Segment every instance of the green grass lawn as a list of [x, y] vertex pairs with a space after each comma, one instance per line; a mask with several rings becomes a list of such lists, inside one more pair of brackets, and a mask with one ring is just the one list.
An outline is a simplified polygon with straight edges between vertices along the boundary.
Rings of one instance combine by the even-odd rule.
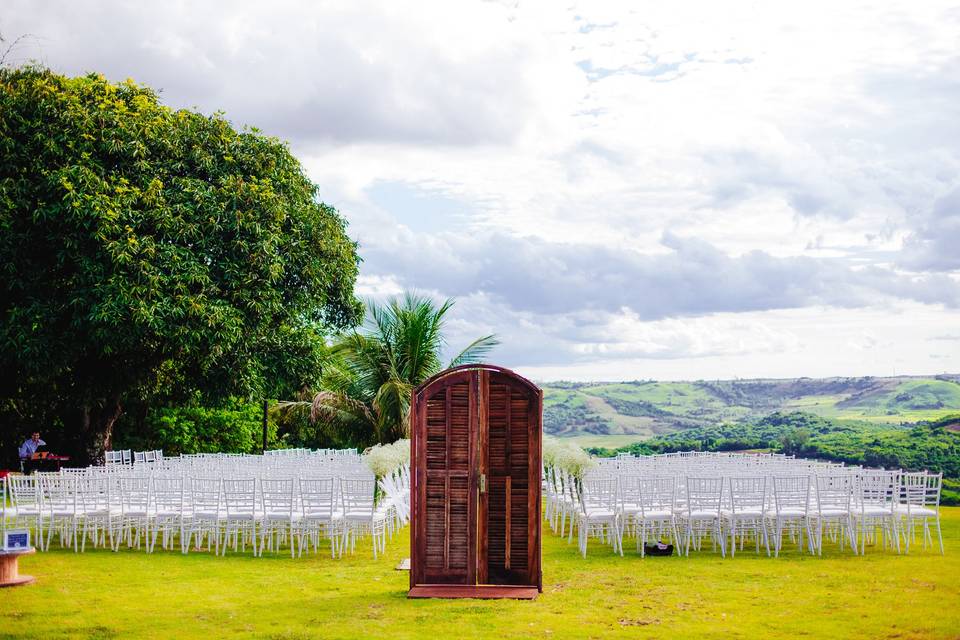
[[22, 572], [38, 576], [36, 585], [0, 591], [0, 638], [197, 638], [248, 637], [275, 638], [565, 638], [616, 637], [767, 638], [775, 637], [850, 638], [957, 638], [960, 630], [960, 508], [943, 509], [946, 556], [930, 551], [901, 556], [869, 548], [866, 557], [854, 557], [830, 547], [820, 559], [790, 551], [776, 559], [745, 552], [732, 559], [705, 552], [686, 558], [639, 558], [628, 551], [626, 558], [614, 557], [608, 548], [593, 543], [586, 561], [567, 543], [547, 534], [544, 543], [544, 593], [534, 602], [459, 600], [406, 600], [408, 574], [393, 568], [408, 552], [406, 532], [388, 542], [387, 557], [374, 561], [365, 545], [356, 555], [336, 561], [323, 554], [294, 560], [283, 555], [253, 558], [248, 554], [217, 557], [201, 552], [184, 556], [171, 552], [95, 551], [80, 555], [58, 550], [21, 559]]

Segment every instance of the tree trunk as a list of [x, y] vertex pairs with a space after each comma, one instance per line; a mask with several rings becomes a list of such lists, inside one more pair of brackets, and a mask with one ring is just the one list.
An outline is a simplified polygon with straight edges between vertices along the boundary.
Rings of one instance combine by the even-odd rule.
[[85, 406], [82, 411], [82, 430], [87, 464], [102, 464], [104, 460], [104, 451], [112, 449], [113, 426], [123, 412], [119, 396], [115, 396], [105, 401], [102, 406]]

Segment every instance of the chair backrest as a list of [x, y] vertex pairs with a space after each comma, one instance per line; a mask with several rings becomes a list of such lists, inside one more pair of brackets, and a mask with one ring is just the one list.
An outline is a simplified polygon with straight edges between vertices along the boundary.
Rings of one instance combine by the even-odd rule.
[[42, 505], [46, 511], [76, 511], [78, 505], [76, 487], [76, 478], [71, 476], [62, 476], [58, 474], [43, 475], [40, 481]]
[[792, 475], [790, 476], [773, 476], [773, 488], [775, 509], [778, 514], [787, 510], [807, 513], [810, 506], [810, 475]]
[[133, 452], [133, 462], [136, 464], [142, 464], [146, 462], [146, 452]]
[[153, 481], [153, 507], [156, 513], [161, 514], [182, 514], [185, 506], [184, 485], [183, 479], [178, 477], [155, 477]]
[[363, 478], [350, 477], [340, 479], [340, 496], [345, 515], [373, 515], [374, 505], [375, 480]]
[[711, 477], [689, 476], [685, 478], [687, 503], [686, 508], [688, 513], [697, 512], [717, 512], [718, 516], [722, 505], [724, 481], [724, 477]]
[[857, 483], [858, 487], [855, 493], [857, 504], [860, 508], [871, 507], [888, 509], [892, 512], [900, 496], [900, 487], [899, 472], [893, 471], [886, 471], [864, 470], [859, 474]]
[[672, 476], [662, 476], [660, 477], [642, 477], [639, 482], [640, 502], [641, 513], [645, 515], [654, 512], [674, 512], [676, 505], [676, 478]]
[[12, 475], [7, 477], [7, 482], [9, 486], [9, 492], [13, 506], [17, 508], [18, 512], [27, 512], [39, 510], [41, 503], [41, 492], [39, 484], [39, 478], [36, 476], [14, 476]]
[[143, 514], [149, 511], [151, 504], [151, 478], [148, 476], [126, 476], [119, 479], [118, 487], [121, 509], [121, 513], [132, 513]]
[[586, 513], [593, 511], [616, 511], [619, 505], [619, 478], [603, 475], [587, 475], [582, 479], [580, 497], [582, 510]]
[[848, 473], [823, 473], [817, 475], [815, 481], [815, 492], [814, 496], [819, 513], [828, 510], [845, 512], [850, 509], [855, 482], [855, 477]]
[[900, 503], [906, 505], [908, 512], [914, 508], [938, 508], [942, 486], [942, 473], [933, 474], [925, 472], [904, 473], [900, 474]]
[[641, 484], [645, 477], [637, 474], [627, 473], [620, 475], [620, 504], [625, 509], [634, 509], [638, 511], [641, 509]]
[[332, 477], [324, 477], [308, 478], [300, 477], [299, 482], [299, 491], [302, 513], [306, 517], [331, 519], [336, 508], [337, 497], [336, 492], [337, 480]]
[[223, 502], [227, 518], [238, 516], [251, 516], [256, 512], [257, 496], [256, 486], [257, 482], [253, 477], [245, 479], [226, 479], [222, 480]]
[[102, 476], [87, 476], [85, 477], [77, 478], [77, 491], [79, 498], [79, 503], [85, 513], [104, 512], [110, 508], [110, 484], [107, 478]]
[[731, 513], [736, 514], [748, 513], [753, 514], [766, 512], [768, 499], [767, 476], [730, 476], [727, 483], [728, 491], [728, 503]]
[[131, 450], [123, 450], [119, 453], [121, 453], [121, 463], [127, 465], [132, 463]]
[[83, 477], [87, 475], [87, 468], [65, 468], [60, 468], [60, 474], [63, 475], [68, 476]]
[[284, 514], [293, 515], [295, 506], [294, 493], [295, 484], [292, 478], [284, 479], [264, 479], [260, 480], [261, 490], [262, 509], [264, 513], [273, 514]]
[[110, 466], [116, 464], [122, 464], [123, 460], [122, 455], [122, 451], [105, 451], [105, 465]]
[[926, 473], [925, 483], [926, 489], [926, 495], [924, 503], [925, 507], [939, 508], [941, 496], [943, 479], [943, 473], [941, 472], [936, 474]]
[[203, 478], [195, 477], [190, 479], [190, 495], [191, 507], [194, 514], [208, 517], [215, 516], [220, 512], [221, 506], [221, 480], [218, 478]]

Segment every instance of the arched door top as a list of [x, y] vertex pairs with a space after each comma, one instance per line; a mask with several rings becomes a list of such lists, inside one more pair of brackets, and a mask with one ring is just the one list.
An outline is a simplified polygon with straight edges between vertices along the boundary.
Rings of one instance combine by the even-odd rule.
[[528, 379], [507, 368], [501, 366], [483, 363], [461, 365], [447, 369], [436, 374], [422, 383], [416, 388], [415, 392], [418, 396], [425, 390], [449, 377], [465, 371], [478, 370], [482, 370], [496, 372], [508, 377], [520, 383], [535, 392], [540, 392], [540, 388]]

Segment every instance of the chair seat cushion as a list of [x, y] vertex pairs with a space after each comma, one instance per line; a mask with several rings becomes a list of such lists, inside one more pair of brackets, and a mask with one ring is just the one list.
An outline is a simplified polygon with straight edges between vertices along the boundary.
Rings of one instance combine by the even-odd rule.
[[841, 517], [850, 515], [850, 511], [846, 509], [831, 507], [827, 507], [819, 509], [819, 515], [823, 517]]
[[669, 510], [646, 510], [641, 515], [641, 519], [646, 520], [665, 520], [673, 517], [673, 513]]
[[612, 510], [598, 509], [590, 509], [584, 514], [587, 519], [611, 519], [616, 516], [616, 512]]
[[799, 508], [785, 508], [778, 511], [774, 510], [774, 513], [767, 514], [776, 517], [804, 517], [808, 515], [807, 511]]
[[719, 517], [719, 512], [715, 510], [695, 510], [683, 513], [683, 517], [694, 520], [713, 519]]
[[301, 518], [301, 514], [295, 513], [291, 514], [290, 512], [265, 512], [263, 515], [264, 519], [274, 521], [297, 520]]
[[303, 514], [303, 519], [314, 520], [319, 520], [323, 521], [340, 519], [344, 515], [339, 511], [308, 511]]
[[937, 511], [930, 508], [913, 505], [908, 508], [907, 505], [897, 505], [896, 510], [898, 514], [906, 516], [907, 515], [919, 517], [937, 517]]
[[731, 518], [735, 517], [740, 518], [760, 518], [765, 514], [762, 508], [743, 508], [735, 511], [728, 509], [723, 509], [721, 512], [724, 517]]

